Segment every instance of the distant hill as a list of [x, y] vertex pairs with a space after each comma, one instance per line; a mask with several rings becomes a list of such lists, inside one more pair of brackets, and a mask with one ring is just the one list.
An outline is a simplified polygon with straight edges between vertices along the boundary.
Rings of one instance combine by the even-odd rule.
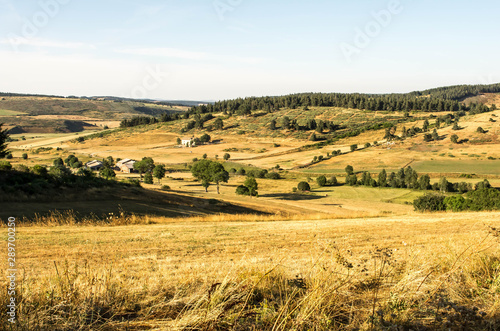
[[169, 104], [133, 101], [121, 99], [64, 97], [24, 95], [8, 93], [1, 93], [0, 98], [0, 123], [4, 123], [9, 128], [15, 128], [14, 132], [19, 133], [29, 132], [36, 133], [77, 132], [87, 129], [99, 129], [99, 127], [112, 126], [110, 121], [118, 122], [136, 116], [158, 116], [183, 112], [190, 108], [186, 106], [178, 106]]

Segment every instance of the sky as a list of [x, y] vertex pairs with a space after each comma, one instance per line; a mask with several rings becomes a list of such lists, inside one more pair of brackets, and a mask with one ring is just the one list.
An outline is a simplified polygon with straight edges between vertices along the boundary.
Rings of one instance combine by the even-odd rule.
[[399, 93], [457, 84], [487, 84], [500, 82], [500, 52], [498, 15], [500, 8], [500, 1], [434, 0], [309, 0], [145, 0], [141, 1], [121, 0], [52, 0], [26, 1], [0, 0], [0, 92], [87, 96], [113, 96], [170, 100], [201, 100], [210, 101], [252, 96], [271, 96], [302, 92]]

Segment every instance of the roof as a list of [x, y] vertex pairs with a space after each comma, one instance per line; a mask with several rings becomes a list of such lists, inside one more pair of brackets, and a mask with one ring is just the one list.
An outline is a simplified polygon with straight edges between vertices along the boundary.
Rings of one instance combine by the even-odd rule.
[[86, 164], [87, 167], [91, 167], [102, 166], [103, 164], [102, 162], [97, 160], [92, 160], [94, 161], [91, 161], [87, 163]]
[[129, 165], [130, 163], [131, 167], [136, 161], [131, 159], [125, 159], [118, 161], [116, 164], [117, 167], [121, 167], [123, 165]]
[[127, 167], [129, 169], [134, 169], [134, 165], [135, 161], [132, 163], [126, 163], [119, 166], [120, 168], [125, 167]]

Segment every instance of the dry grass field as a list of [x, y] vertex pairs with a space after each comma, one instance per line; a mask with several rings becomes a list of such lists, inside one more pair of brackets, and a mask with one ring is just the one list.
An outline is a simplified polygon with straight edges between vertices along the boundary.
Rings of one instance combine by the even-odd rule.
[[[494, 187], [500, 187], [499, 122], [489, 120], [500, 116], [498, 111], [460, 118], [460, 131], [447, 126], [438, 130], [440, 141], [423, 142], [423, 134], [390, 144], [384, 140], [385, 130], [372, 130], [316, 148], [310, 147], [309, 132], [270, 131], [267, 125], [272, 118], [286, 116], [303, 121], [313, 118], [343, 122], [347, 125], [403, 118], [404, 114], [313, 107], [308, 111], [286, 109], [281, 112], [242, 118], [235, 116], [224, 118], [225, 130], [180, 132], [187, 120], [114, 130], [108, 135], [79, 142], [74, 140], [92, 133], [14, 135], [19, 141], [8, 143], [14, 157], [10, 161], [15, 166], [41, 164], [51, 165], [54, 159], [74, 154], [83, 162], [107, 157], [140, 159], [150, 157], [170, 170], [161, 183], [145, 184], [135, 190], [136, 196], [119, 196], [104, 189], [67, 193], [62, 201], [10, 201], [1, 203], [0, 218], [22, 209], [28, 214], [43, 215], [24, 219], [18, 227], [18, 251], [20, 312], [18, 330], [351, 330], [500, 330], [500, 212], [419, 214], [413, 210], [412, 201], [426, 192], [418, 190], [343, 186], [319, 187], [315, 180], [320, 175], [336, 175], [340, 183], [344, 183], [346, 165], [353, 165], [355, 172], [370, 171], [375, 178], [379, 170], [395, 171], [406, 166], [431, 175], [431, 183], [443, 176], [454, 182], [476, 183], [487, 177]], [[280, 172], [281, 180], [258, 179], [258, 197], [238, 196], [234, 190], [245, 181], [245, 176], [232, 174], [228, 182], [221, 185], [218, 195], [214, 184], [206, 192], [188, 170], [194, 159], [222, 160], [225, 153], [231, 154], [225, 168], [263, 169]], [[67, 115], [89, 122], [99, 110], [115, 111], [115, 103], [92, 101], [92, 111]], [[177, 146], [177, 138], [199, 137], [206, 132], [216, 143], [190, 148]], [[312, 159], [338, 150], [344, 154], [311, 164]], [[308, 181], [312, 192], [293, 192], [300, 181]], [[139, 174], [119, 174], [117, 180], [140, 179]], [[449, 141], [452, 133], [469, 140], [459, 144]], [[49, 210], [71, 210], [76, 212], [47, 214]], [[7, 293], [0, 291], [0, 302], [6, 303]], [[67, 106], [74, 107], [82, 101], [68, 100]], [[404, 126], [423, 126], [420, 119]], [[50, 108], [53, 101], [49, 97], [43, 107]], [[479, 125], [488, 132], [481, 134], [476, 131]], [[50, 119], [64, 115], [40, 115]], [[353, 143], [361, 148], [350, 153]], [[28, 153], [28, 160], [21, 159], [22, 153]], [[94, 125], [108, 123], [102, 118]], [[1, 324], [0, 330], [11, 330]]]
[[[500, 246], [500, 213], [431, 214], [377, 218], [329, 219], [292, 219], [257, 216], [215, 216], [207, 218], [173, 219], [148, 217], [144, 218], [114, 216], [111, 225], [73, 224], [71, 218], [38, 220], [44, 224], [18, 227], [19, 300], [20, 300], [19, 330], [355, 330], [429, 329], [436, 330], [498, 330], [500, 317], [500, 260], [498, 254]], [[6, 293], [1, 291], [1, 302], [5, 305]]]

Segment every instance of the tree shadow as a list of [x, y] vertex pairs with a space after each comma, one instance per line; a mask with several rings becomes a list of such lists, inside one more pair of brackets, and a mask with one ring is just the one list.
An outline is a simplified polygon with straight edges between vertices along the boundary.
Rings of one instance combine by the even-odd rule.
[[296, 193], [278, 193], [276, 194], [269, 194], [259, 195], [259, 197], [276, 198], [274, 199], [283, 200], [289, 200], [293, 201], [304, 200], [316, 200], [324, 198], [324, 197], [315, 195]]

